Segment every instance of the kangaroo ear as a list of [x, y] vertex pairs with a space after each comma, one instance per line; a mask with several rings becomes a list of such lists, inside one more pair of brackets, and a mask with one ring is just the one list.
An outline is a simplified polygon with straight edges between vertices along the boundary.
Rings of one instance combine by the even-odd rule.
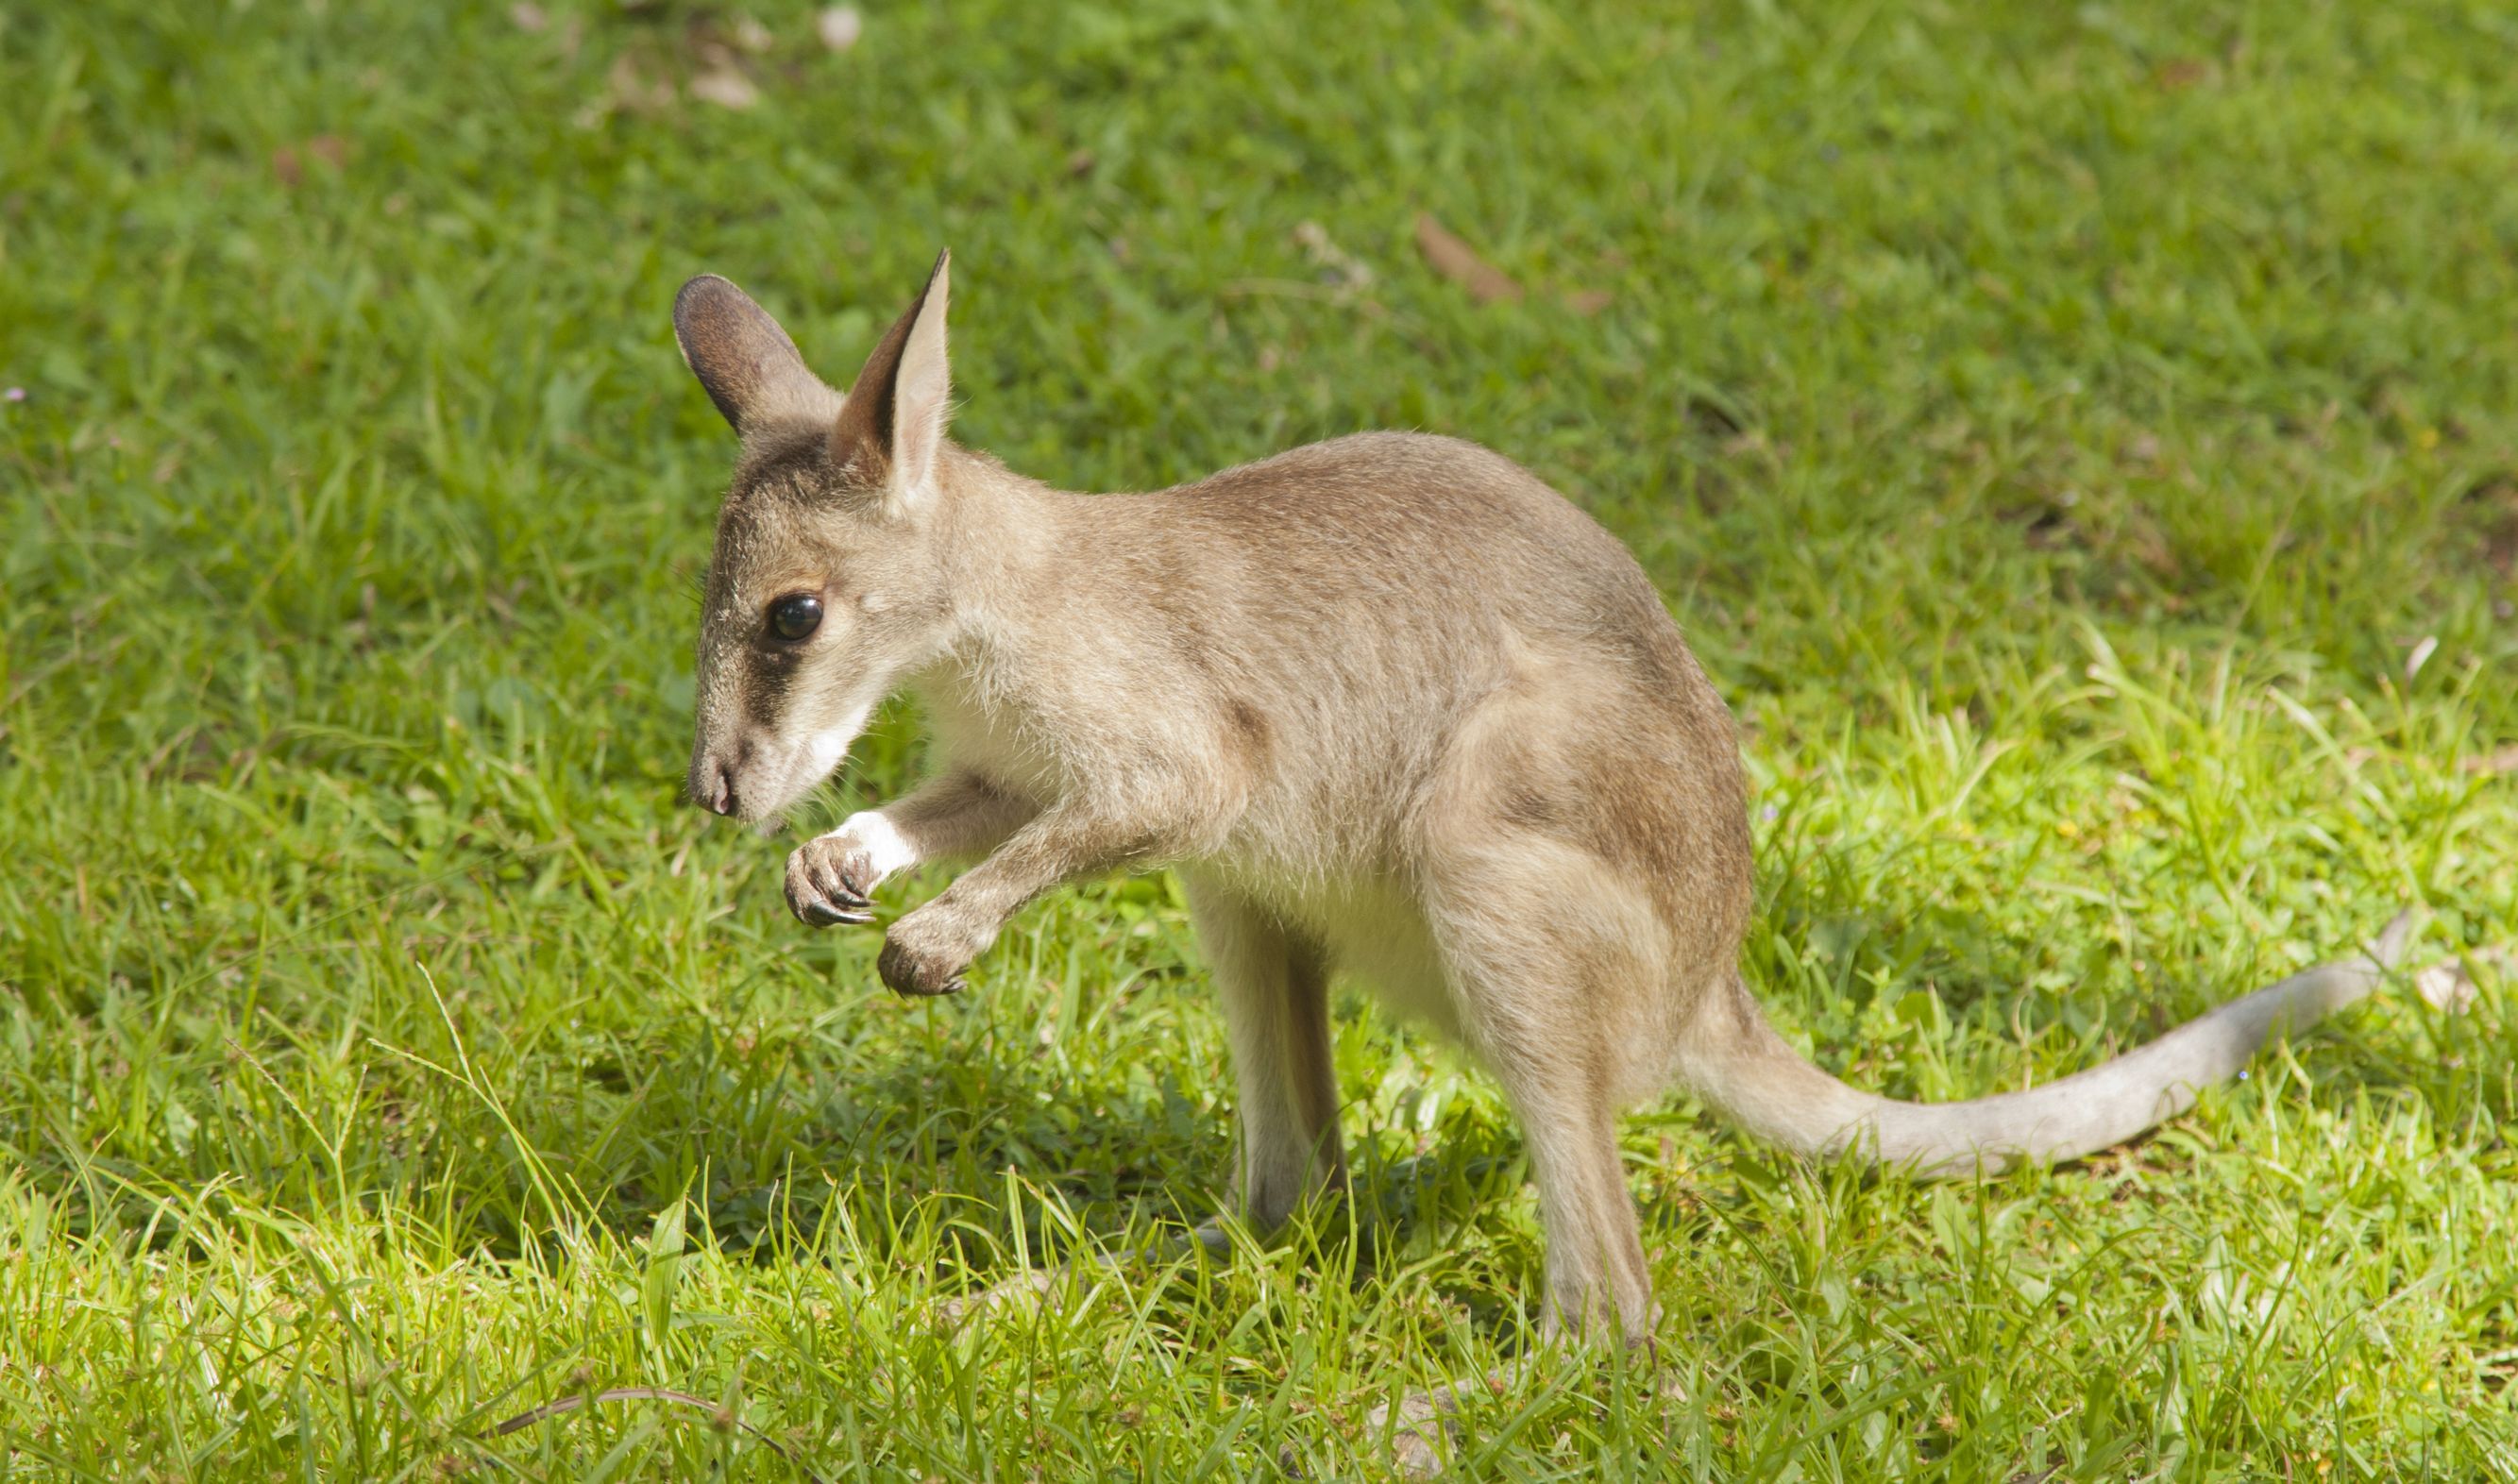
[[687, 282], [676, 296], [673, 315], [676, 339], [685, 361], [720, 413], [739, 434], [780, 415], [819, 418], [828, 415], [834, 396], [806, 367], [792, 339], [773, 318], [732, 283], [716, 275], [703, 275]]
[[933, 496], [938, 456], [946, 423], [950, 389], [945, 327], [949, 287], [949, 252], [939, 255], [919, 297], [883, 336], [840, 409], [829, 438], [833, 465], [882, 490], [888, 512], [908, 514]]

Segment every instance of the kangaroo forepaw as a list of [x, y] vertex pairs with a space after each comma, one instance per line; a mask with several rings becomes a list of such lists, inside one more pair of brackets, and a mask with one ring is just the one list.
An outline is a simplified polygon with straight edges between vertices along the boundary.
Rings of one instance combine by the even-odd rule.
[[965, 971], [986, 944], [985, 939], [965, 930], [952, 917], [939, 913], [935, 903], [896, 920], [888, 933], [877, 966], [883, 982], [897, 993], [922, 997], [958, 993], [966, 987]]
[[862, 925], [875, 921], [870, 893], [882, 878], [867, 851], [842, 834], [810, 840], [789, 856], [785, 885], [786, 897], [793, 913], [808, 926]]

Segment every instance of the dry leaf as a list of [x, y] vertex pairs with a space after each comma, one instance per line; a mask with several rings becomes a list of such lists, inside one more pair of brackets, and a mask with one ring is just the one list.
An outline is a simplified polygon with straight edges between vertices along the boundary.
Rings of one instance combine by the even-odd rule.
[[759, 90], [742, 72], [729, 66], [719, 66], [694, 76], [688, 84], [688, 91], [692, 97], [731, 109], [739, 110], [751, 109], [759, 102]]
[[671, 84], [663, 81], [650, 82], [636, 62], [628, 53], [617, 58], [607, 72], [606, 85], [611, 109], [647, 112], [661, 112], [671, 109], [675, 100], [675, 93]]
[[508, 14], [513, 24], [523, 31], [539, 33], [547, 28], [548, 17], [542, 7], [531, 0], [517, 0], [509, 9]]
[[2203, 61], [2188, 58], [2170, 60], [2160, 65], [2155, 72], [2158, 85], [2163, 91], [2179, 91], [2197, 85], [2208, 78], [2211, 69]]
[[272, 151], [271, 161], [273, 172], [282, 185], [294, 189], [303, 183], [308, 156], [337, 169], [346, 163], [349, 152], [347, 141], [329, 134], [313, 137], [296, 146], [282, 146]]
[[858, 12], [851, 6], [833, 6], [820, 11], [816, 20], [816, 33], [824, 46], [834, 52], [844, 52], [854, 46], [862, 34], [862, 21]]
[[2486, 755], [2471, 756], [2460, 760], [2459, 767], [2463, 770], [2471, 773], [2488, 774], [2518, 774], [2518, 744], [2510, 744]]
[[[613, 1388], [598, 1392], [583, 1391], [563, 1396], [495, 1424], [483, 1436], [490, 1438], [503, 1437], [540, 1422], [588, 1406], [621, 1402], [659, 1401], [707, 1413], [713, 1425], [723, 1431], [742, 1430], [784, 1461], [811, 1484], [821, 1484], [821, 1476], [792, 1450], [792, 1446], [743, 1419], [731, 1407], [685, 1392], [663, 1387], [637, 1386]], [[462, 1457], [449, 1453], [450, 1460]]]
[[1565, 305], [1578, 315], [1587, 318], [1596, 315], [1613, 302], [1613, 296], [1608, 290], [1594, 289], [1568, 290], [1564, 296]]
[[2415, 976], [2416, 989], [2422, 999], [2434, 1009], [2450, 1013], [2461, 1013], [2471, 1007], [2479, 992], [2456, 960], [2449, 960], [2420, 970]]
[[756, 55], [768, 52], [775, 45], [775, 38], [767, 27], [748, 14], [737, 14], [728, 26], [730, 39], [737, 48]]
[[2416, 677], [2438, 648], [2438, 638], [2434, 635], [2426, 635], [2414, 645], [2405, 664], [2405, 674], [2409, 680]]
[[1466, 242], [1447, 229], [1429, 213], [1420, 212], [1415, 219], [1414, 230], [1417, 245], [1430, 266], [1445, 277], [1461, 285], [1480, 303], [1518, 300], [1523, 292], [1518, 283], [1486, 261]]
[[2495, 977], [2505, 981], [2518, 972], [2518, 954], [2505, 947], [2485, 947], [2459, 957], [2452, 957], [2418, 971], [2413, 978], [2418, 994], [2435, 1009], [2452, 1014], [2469, 1010], [2480, 997], [2480, 987], [2468, 971], [2468, 962], [2481, 966]]
[[1115, 1272], [1123, 1268], [1121, 1261], [1108, 1253], [1092, 1252], [1051, 1268], [1024, 1270], [978, 1292], [941, 1301], [934, 1311], [945, 1326], [957, 1326], [966, 1320], [1023, 1298], [1050, 1299], [1061, 1295], [1072, 1270], [1103, 1269]]

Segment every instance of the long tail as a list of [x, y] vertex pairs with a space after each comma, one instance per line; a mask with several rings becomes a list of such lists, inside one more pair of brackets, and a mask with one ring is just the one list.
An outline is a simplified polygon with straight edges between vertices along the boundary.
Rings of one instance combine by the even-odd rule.
[[1743, 984], [1734, 980], [1729, 1004], [1711, 1006], [1682, 1072], [1692, 1089], [1753, 1135], [1808, 1155], [1853, 1152], [1927, 1178], [1997, 1172], [2021, 1163], [2065, 1161], [2126, 1141], [2192, 1107], [2200, 1089], [2233, 1076], [2272, 1036], [2289, 1034], [2368, 994], [2401, 960], [2418, 918], [2409, 910], [2393, 919], [2367, 956], [2314, 968], [2229, 1003], [2103, 1065], [2040, 1087], [1957, 1103], [1923, 1106], [1861, 1093], [1809, 1064], [1775, 1032]]

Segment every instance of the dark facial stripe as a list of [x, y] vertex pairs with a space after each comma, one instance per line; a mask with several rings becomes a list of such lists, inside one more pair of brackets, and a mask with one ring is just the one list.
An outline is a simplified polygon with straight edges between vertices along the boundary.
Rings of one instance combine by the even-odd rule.
[[741, 666], [741, 694], [747, 716], [755, 727], [773, 732], [796, 681], [803, 667], [806, 644], [782, 644], [759, 633], [744, 643], [729, 646], [725, 658]]

